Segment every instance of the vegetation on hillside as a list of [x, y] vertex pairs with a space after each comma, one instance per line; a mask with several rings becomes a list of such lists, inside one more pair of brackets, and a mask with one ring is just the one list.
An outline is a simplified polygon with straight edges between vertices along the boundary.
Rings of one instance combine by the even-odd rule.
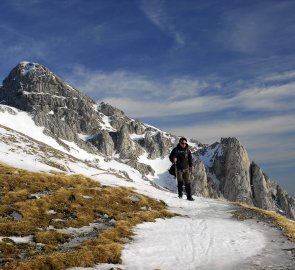
[[[157, 218], [166, 218], [174, 216], [167, 211], [165, 203], [136, 193], [131, 188], [115, 188], [102, 185], [81, 175], [68, 175], [57, 173], [37, 173], [11, 167], [0, 163], [0, 268], [5, 269], [63, 269], [76, 266], [92, 266], [98, 263], [120, 263], [122, 245], [132, 237], [132, 228], [139, 223], [147, 221], [153, 221]], [[31, 237], [29, 241], [22, 243], [14, 239], [24, 239], [25, 235]], [[72, 228], [80, 228], [80, 231]]]
[[283, 234], [287, 236], [291, 241], [295, 243], [295, 221], [288, 219], [284, 216], [281, 215], [273, 211], [266, 210], [241, 203], [232, 203], [239, 206], [243, 208], [238, 210], [233, 213], [233, 217], [239, 220], [243, 220], [253, 218], [258, 218], [258, 219], [266, 222], [270, 222], [274, 224], [279, 228], [282, 230]]

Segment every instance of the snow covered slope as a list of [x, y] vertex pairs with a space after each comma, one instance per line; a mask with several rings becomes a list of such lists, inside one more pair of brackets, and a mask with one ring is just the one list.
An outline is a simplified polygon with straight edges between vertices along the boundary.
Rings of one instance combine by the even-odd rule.
[[[40, 170], [47, 171], [54, 170], [72, 173], [82, 173], [90, 171], [94, 174], [105, 173], [107, 172], [119, 175], [127, 181], [141, 181], [142, 177], [141, 173], [133, 168], [125, 164], [116, 158], [110, 158], [106, 159], [104, 155], [92, 154], [86, 151], [73, 142], [65, 140], [56, 140], [51, 137], [44, 134], [44, 128], [36, 125], [29, 113], [21, 111], [15, 108], [3, 105], [0, 105], [0, 160], [14, 166], [31, 170]], [[166, 158], [159, 158], [152, 160], [147, 158], [147, 153], [143, 153], [139, 158], [139, 162], [144, 162], [153, 167], [155, 173], [144, 180], [155, 185], [166, 186], [170, 188], [175, 188], [175, 180], [166, 172], [171, 162]]]

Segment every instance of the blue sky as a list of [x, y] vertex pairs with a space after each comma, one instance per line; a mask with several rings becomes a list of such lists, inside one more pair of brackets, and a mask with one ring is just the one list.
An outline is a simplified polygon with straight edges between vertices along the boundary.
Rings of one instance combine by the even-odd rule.
[[287, 0], [248, 0], [207, 1], [189, 0], [84, 0], [2, 0], [0, 4], [1, 13], [0, 24], [0, 78], [4, 79], [10, 70], [20, 61], [31, 61], [43, 64], [71, 84], [78, 88], [97, 101], [106, 101], [125, 111], [128, 115], [176, 134], [195, 138], [205, 143], [212, 143], [222, 137], [235, 136], [245, 145], [251, 159], [255, 160], [265, 171], [291, 193], [295, 197], [295, 7], [295, 2]]

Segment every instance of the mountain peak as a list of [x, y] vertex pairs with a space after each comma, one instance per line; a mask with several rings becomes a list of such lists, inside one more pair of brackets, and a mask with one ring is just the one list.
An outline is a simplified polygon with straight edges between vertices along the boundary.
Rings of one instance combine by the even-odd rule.
[[20, 72], [20, 74], [23, 76], [25, 76], [30, 73], [36, 71], [40, 66], [41, 68], [41, 65], [37, 63], [30, 62], [24, 61], [20, 62], [16, 67]]
[[66, 83], [46, 67], [40, 64], [32, 62], [22, 61], [15, 66], [10, 72], [8, 76], [3, 81], [3, 86], [0, 92], [0, 102], [12, 106], [19, 108], [19, 109], [29, 111], [37, 109], [35, 108], [52, 102], [48, 99], [58, 99], [62, 100], [66, 98], [80, 98], [83, 94]]
[[32, 62], [25, 61], [21, 61], [13, 68], [3, 83], [4, 84], [6, 80], [21, 81], [24, 83], [28, 83], [29, 82], [33, 79], [37, 80], [37, 78], [45, 77], [46, 78], [55, 77], [57, 76], [46, 67], [40, 64]]

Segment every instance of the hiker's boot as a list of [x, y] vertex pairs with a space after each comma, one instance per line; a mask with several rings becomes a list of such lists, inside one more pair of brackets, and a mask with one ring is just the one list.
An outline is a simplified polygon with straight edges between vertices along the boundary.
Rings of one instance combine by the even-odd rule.
[[187, 198], [187, 200], [192, 201], [194, 201], [193, 197], [192, 199], [191, 190], [191, 185], [190, 184], [186, 184], [185, 187]]

